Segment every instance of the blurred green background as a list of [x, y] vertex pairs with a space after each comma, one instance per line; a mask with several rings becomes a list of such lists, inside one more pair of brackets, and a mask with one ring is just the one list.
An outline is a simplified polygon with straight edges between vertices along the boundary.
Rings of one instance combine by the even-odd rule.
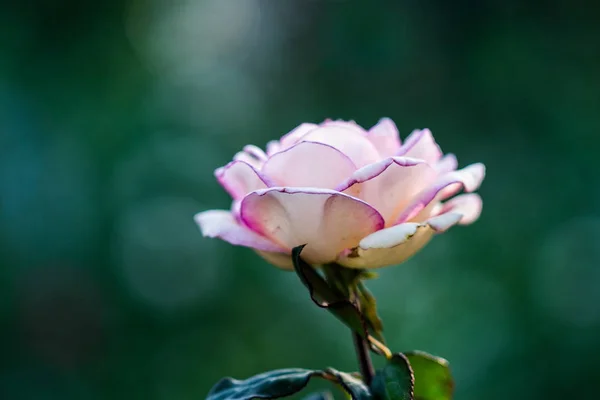
[[489, 171], [480, 193], [484, 199], [484, 214], [474, 226], [450, 230], [401, 267], [381, 270], [381, 278], [368, 284], [378, 299], [390, 347], [395, 350], [421, 349], [450, 359], [457, 382], [457, 399], [597, 399], [600, 374], [600, 186], [598, 160], [600, 137], [600, 3], [580, 1], [493, 1], [227, 0], [41, 1], [2, 3], [0, 17], [0, 399], [201, 399], [221, 376], [247, 377], [268, 369], [290, 367], [356, 369], [350, 335], [337, 320], [311, 304], [297, 277], [270, 266], [250, 250], [202, 237], [192, 219], [194, 213], [211, 208], [228, 208], [231, 202], [212, 174], [247, 142], [262, 146], [305, 121], [318, 122], [328, 117], [351, 119], [369, 127], [384, 115], [395, 119], [404, 138], [413, 128], [430, 127], [444, 151], [456, 153], [462, 166], [482, 160]]

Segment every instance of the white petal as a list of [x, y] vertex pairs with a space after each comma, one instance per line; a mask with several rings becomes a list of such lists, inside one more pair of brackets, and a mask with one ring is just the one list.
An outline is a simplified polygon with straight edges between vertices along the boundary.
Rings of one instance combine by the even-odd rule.
[[237, 222], [231, 212], [223, 210], [211, 210], [196, 214], [194, 218], [204, 236], [214, 238], [216, 237], [235, 245], [239, 245], [253, 248], [259, 250], [274, 252], [279, 252], [286, 251], [282, 247], [242, 225]]
[[378, 231], [362, 239], [357, 247], [342, 254], [338, 261], [342, 265], [352, 268], [377, 268], [402, 263], [415, 254], [426, 245], [435, 233], [442, 232], [460, 221], [462, 215], [454, 213], [448, 213], [435, 217], [424, 223], [405, 223]]
[[477, 194], [474, 193], [462, 194], [444, 202], [437, 215], [442, 215], [446, 213], [453, 213], [461, 215], [460, 224], [465, 225], [475, 222], [480, 216], [483, 206], [481, 197]]
[[338, 261], [341, 265], [352, 268], [377, 268], [401, 263], [409, 258], [422, 248], [431, 238], [435, 231], [428, 224], [406, 223], [381, 230], [370, 235], [361, 240], [360, 244], [350, 252], [342, 256]]

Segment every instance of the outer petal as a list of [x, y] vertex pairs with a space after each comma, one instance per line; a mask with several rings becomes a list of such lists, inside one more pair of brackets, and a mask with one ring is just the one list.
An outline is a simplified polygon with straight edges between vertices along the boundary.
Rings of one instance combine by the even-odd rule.
[[319, 127], [318, 125], [310, 123], [303, 123], [285, 135], [280, 139], [280, 146], [279, 150], [284, 150], [289, 147], [290, 147], [300, 141], [306, 134], [315, 129]]
[[354, 163], [359, 168], [368, 164], [375, 162], [379, 159], [379, 155], [376, 149], [366, 136], [355, 129], [337, 125], [327, 125], [313, 130], [306, 134], [301, 141], [310, 141], [317, 142], [329, 145], [337, 149], [349, 157]]
[[362, 134], [366, 134], [367, 132], [359, 125], [354, 121], [345, 121], [340, 119], [336, 120], [327, 119], [322, 123], [319, 125], [324, 126], [337, 126], [355, 130], [356, 131]]
[[391, 157], [399, 151], [401, 143], [398, 130], [394, 122], [388, 118], [382, 118], [378, 123], [369, 130], [368, 134], [368, 138], [377, 150], [382, 158]]
[[257, 251], [258, 254], [271, 264], [286, 270], [293, 270], [294, 268], [293, 262], [290, 253], [269, 252], [261, 251]]
[[436, 173], [425, 161], [406, 157], [392, 157], [364, 167], [357, 171], [348, 179], [336, 188], [338, 190], [350, 194], [363, 200], [376, 208], [384, 218], [387, 225], [391, 225], [396, 219], [398, 215], [410, 202], [414, 196], [434, 181]]
[[199, 226], [204, 236], [213, 238], [217, 237], [232, 244], [250, 247], [259, 250], [271, 252], [282, 252], [287, 250], [281, 247], [270, 240], [254, 232], [237, 222], [234, 217], [229, 211], [221, 210], [211, 210], [196, 214], [194, 218], [196, 222]]
[[428, 128], [421, 130], [415, 130], [407, 137], [397, 154], [399, 156], [404, 156], [418, 158], [422, 159], [431, 164], [436, 163], [442, 157], [442, 153], [439, 147], [435, 141], [431, 132]]
[[280, 142], [276, 140], [271, 140], [273, 141], [269, 141], [266, 146], [267, 154], [269, 156], [270, 156], [280, 151], [281, 150], [281, 146]]
[[240, 199], [248, 193], [255, 190], [267, 188], [272, 185], [267, 184], [266, 178], [262, 175], [253, 167], [249, 164], [243, 161], [233, 161], [226, 165], [216, 170], [215, 175], [219, 182], [232, 197], [232, 198], [236, 200]]
[[241, 152], [236, 153], [233, 158], [234, 161], [240, 161], [245, 163], [251, 166], [256, 169], [260, 169], [264, 161], [265, 160], [258, 159], [253, 156], [250, 154], [244, 151], [239, 151]]
[[461, 218], [459, 222], [462, 225], [470, 224], [476, 221], [480, 216], [482, 209], [482, 198], [477, 194], [472, 193], [468, 194], [463, 194], [455, 197], [443, 204], [438, 215], [442, 215], [448, 213], [453, 213], [460, 214]]
[[338, 260], [339, 264], [352, 268], [377, 268], [401, 263], [415, 254], [427, 244], [432, 237], [434, 233], [443, 231], [460, 221], [460, 214], [447, 213], [434, 218], [426, 223], [405, 223], [381, 230], [366, 237], [360, 242], [359, 246], [344, 254]]
[[435, 164], [435, 168], [439, 175], [451, 172], [457, 169], [458, 163], [456, 156], [452, 153], [447, 154]]
[[256, 159], [263, 162], [267, 160], [267, 154], [260, 148], [254, 145], [248, 145], [244, 146], [243, 151], [245, 152]]
[[261, 171], [263, 175], [267, 176], [269, 181], [273, 183], [271, 186], [312, 187], [321, 188], [333, 188], [357, 169], [354, 163], [345, 155], [335, 148], [325, 144], [313, 142], [300, 142], [289, 148], [272, 156], [264, 165]]
[[466, 167], [461, 170], [451, 172], [444, 175], [440, 176], [435, 184], [421, 192], [409, 206], [401, 213], [397, 219], [397, 223], [402, 223], [410, 220], [416, 216], [426, 208], [430, 203], [444, 199], [455, 194], [462, 189], [467, 192], [471, 192], [477, 189], [483, 180], [485, 175], [485, 166], [479, 162]]
[[363, 237], [382, 228], [384, 224], [382, 216], [373, 208], [360, 200], [332, 190], [309, 188], [283, 188], [279, 187], [254, 192], [245, 197], [241, 206], [241, 218], [247, 226], [289, 250], [298, 245], [307, 244], [302, 256], [311, 264], [321, 264], [335, 261], [339, 253], [348, 248], [356, 247]]

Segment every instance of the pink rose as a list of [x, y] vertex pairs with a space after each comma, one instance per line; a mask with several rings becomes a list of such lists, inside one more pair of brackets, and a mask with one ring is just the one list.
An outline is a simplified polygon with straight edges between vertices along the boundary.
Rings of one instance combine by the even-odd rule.
[[353, 122], [328, 120], [318, 125], [305, 122], [278, 140], [269, 142], [265, 151], [250, 144], [234, 156], [234, 161], [215, 171], [217, 179], [233, 199], [231, 210], [212, 210], [199, 213], [194, 217], [204, 236], [217, 237], [236, 245], [251, 247], [272, 264], [288, 269], [292, 268], [290, 250], [298, 245], [307, 244], [301, 256], [310, 264], [338, 263], [350, 268], [374, 268], [401, 263], [421, 249], [435, 233], [440, 233], [457, 224], [469, 224], [478, 219], [482, 208], [481, 197], [474, 193], [455, 195], [461, 191], [473, 192], [480, 186], [485, 174], [485, 166], [479, 162], [458, 170], [456, 157], [450, 153], [444, 156], [428, 129], [413, 131], [401, 145], [396, 125], [389, 118], [384, 118], [368, 131]]

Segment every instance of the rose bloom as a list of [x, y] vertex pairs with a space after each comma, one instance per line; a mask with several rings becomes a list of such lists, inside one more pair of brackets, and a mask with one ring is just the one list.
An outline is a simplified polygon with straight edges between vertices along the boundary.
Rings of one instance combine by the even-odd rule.
[[216, 178], [233, 199], [231, 210], [212, 210], [199, 213], [194, 217], [204, 236], [220, 238], [232, 244], [251, 247], [272, 264], [287, 269], [293, 268], [290, 253], [292, 248], [306, 244], [301, 257], [312, 265], [335, 263], [352, 268], [374, 268], [401, 263], [421, 249], [436, 233], [440, 233], [457, 224], [470, 224], [479, 217], [483, 203], [479, 195], [472, 193], [456, 195], [461, 191], [472, 192], [480, 186], [485, 174], [485, 166], [478, 162], [457, 171], [457, 158], [452, 154], [444, 155], [428, 129], [414, 131], [401, 143], [397, 128], [391, 119], [383, 118], [368, 131], [353, 122], [327, 120], [321, 124], [303, 123], [277, 141], [268, 142], [266, 151], [250, 144], [234, 156], [233, 161], [215, 171]]

